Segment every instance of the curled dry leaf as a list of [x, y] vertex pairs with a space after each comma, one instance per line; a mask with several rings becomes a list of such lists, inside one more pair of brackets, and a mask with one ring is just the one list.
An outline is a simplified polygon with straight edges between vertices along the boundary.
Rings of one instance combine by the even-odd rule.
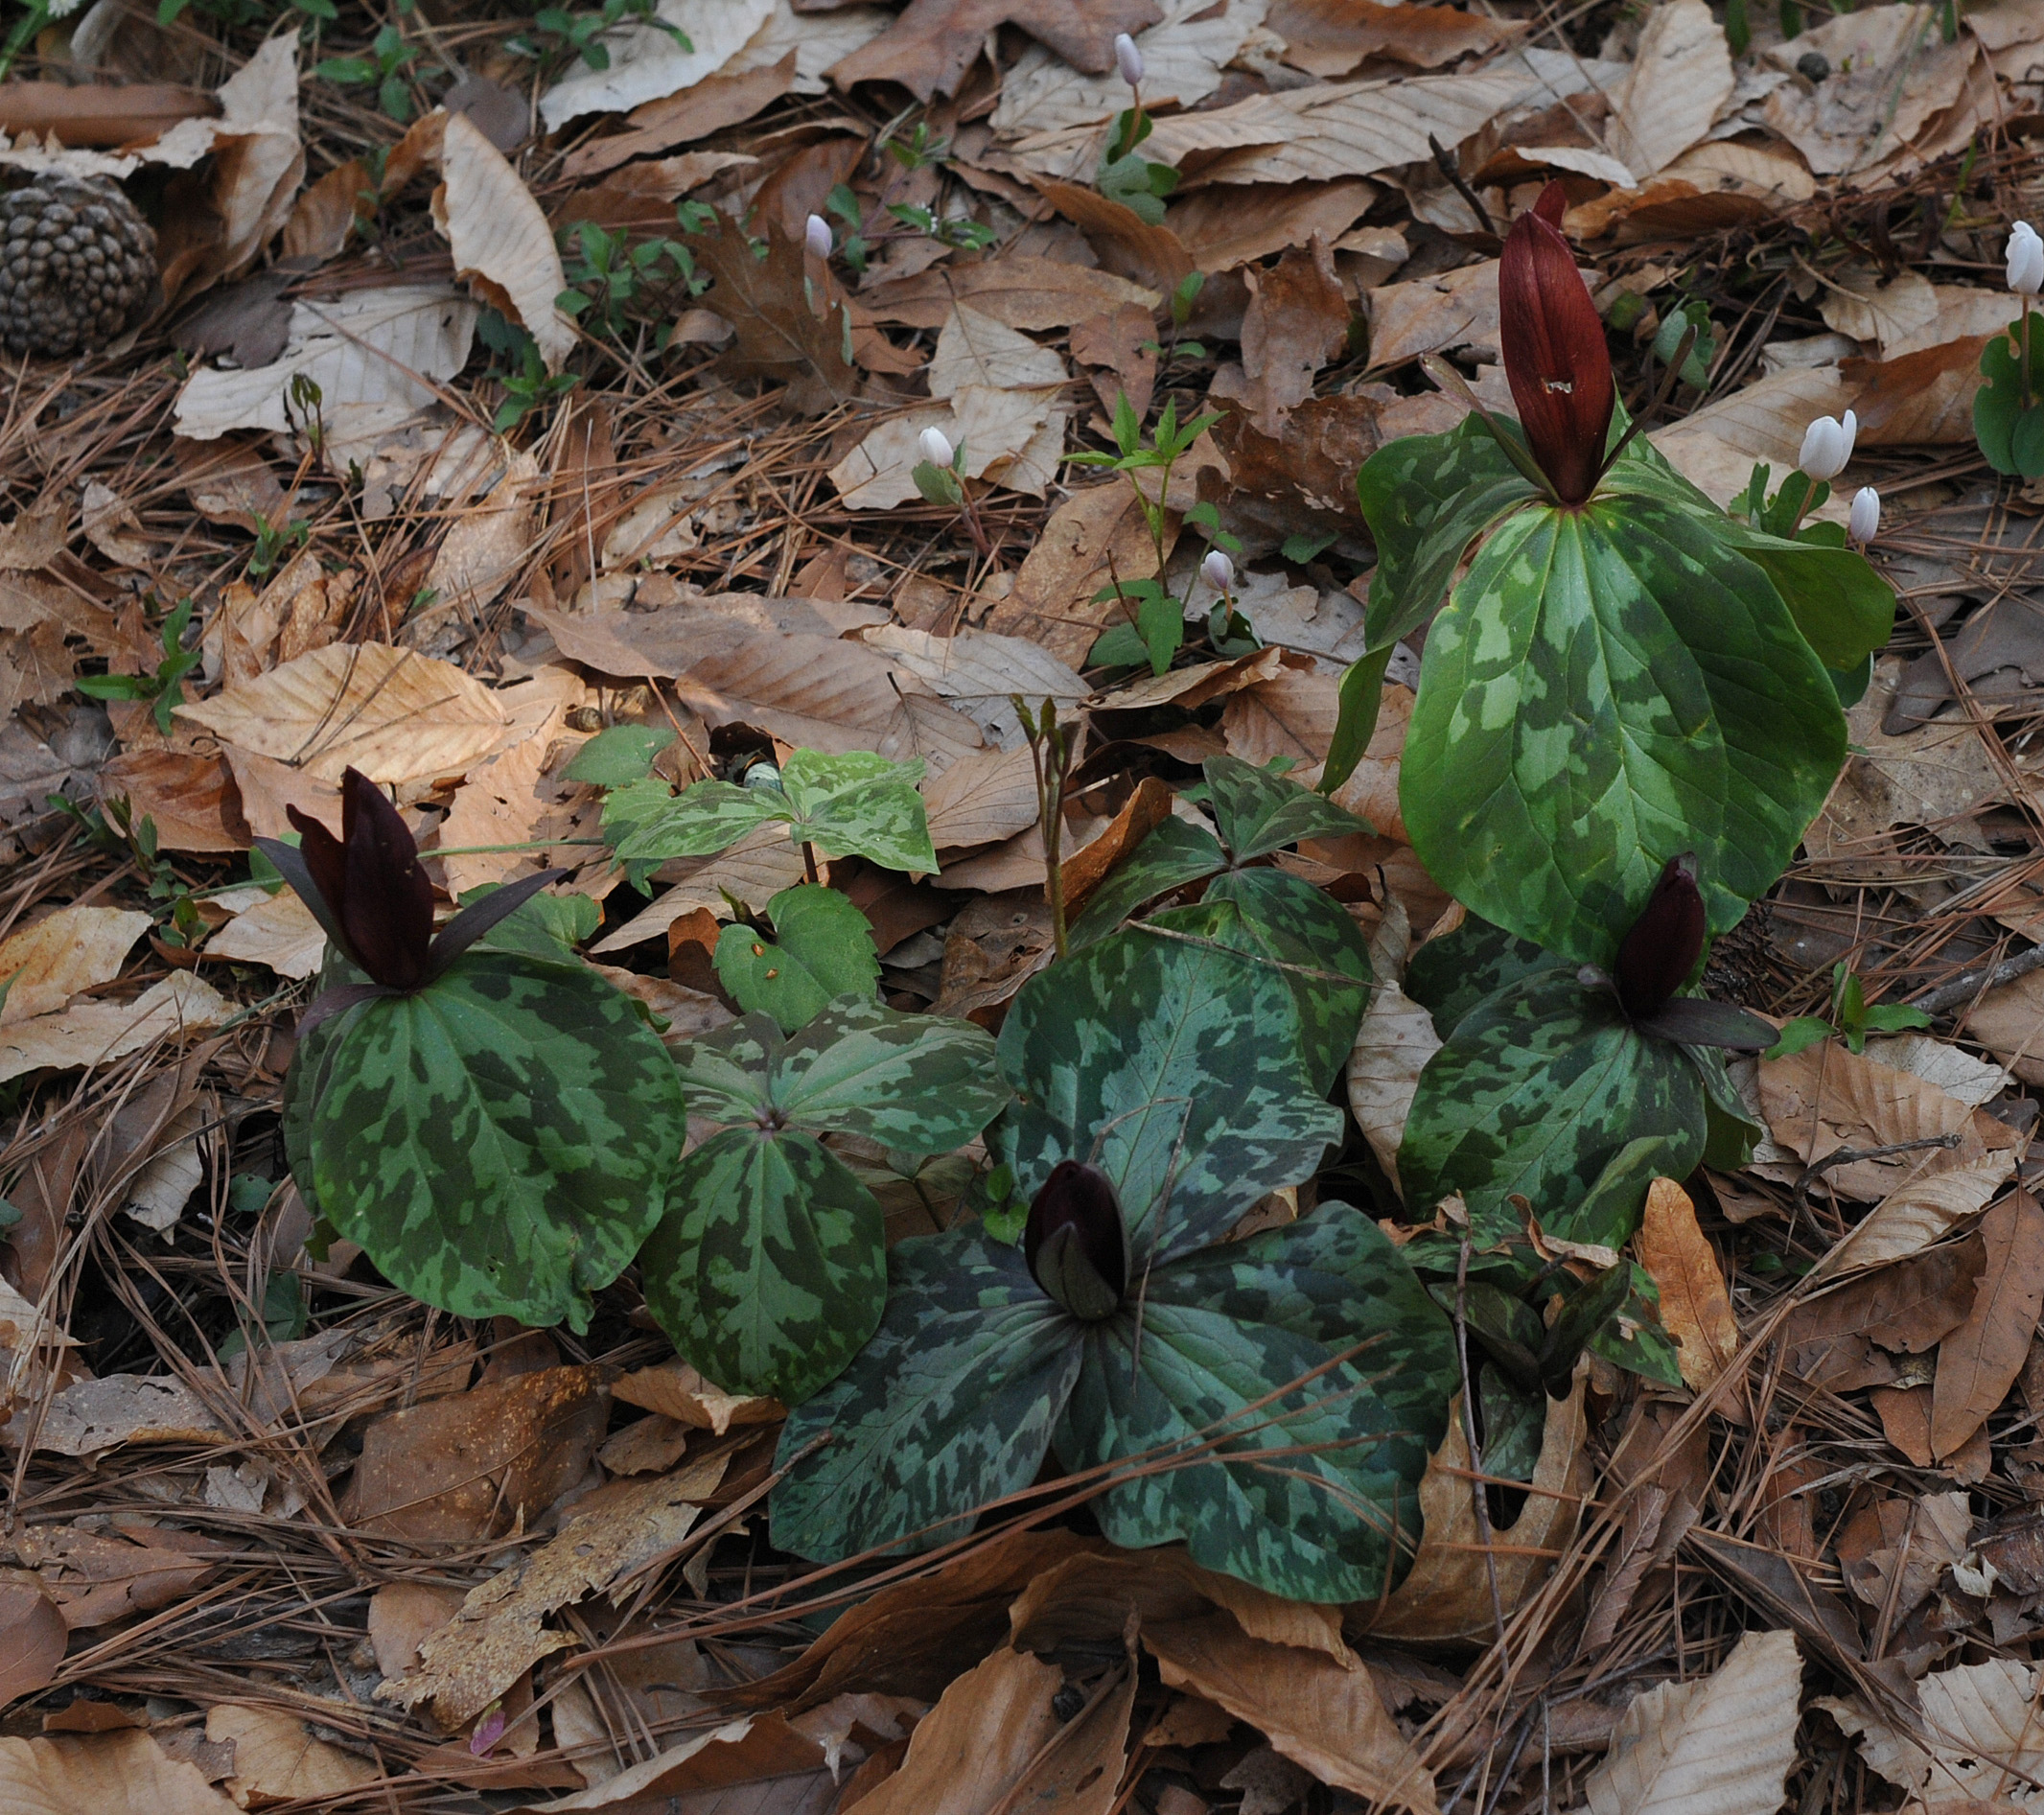
[[2032, 1668], [2013, 1659], [1993, 1659], [1927, 1675], [1916, 1687], [1930, 1752], [1888, 1724], [1858, 1697], [1823, 1697], [1816, 1701], [1856, 1738], [1861, 1755], [1870, 1769], [1911, 1795], [1913, 1806], [1965, 1815], [2031, 1805], [2034, 1799], [2029, 1787], [2044, 1771], [2044, 1734], [2036, 1720], [2037, 1674]]
[[1929, 1446], [1935, 1459], [1945, 1460], [1969, 1441], [2001, 1404], [2024, 1364], [2044, 1306], [2044, 1210], [2028, 1192], [2017, 1191], [1990, 1208], [1980, 1225], [1987, 1255], [1967, 1318], [1940, 1340], [1930, 1412]]
[[778, 1401], [765, 1397], [729, 1394], [707, 1381], [689, 1364], [679, 1360], [660, 1366], [639, 1370], [618, 1380], [613, 1387], [614, 1398], [697, 1429], [707, 1430], [721, 1437], [731, 1427], [771, 1423], [786, 1414]]
[[235, 1012], [234, 1005], [191, 971], [174, 971], [129, 1003], [81, 1000], [60, 1011], [16, 1022], [0, 1034], [0, 1082], [38, 1069], [69, 1069], [105, 1064], [160, 1040], [176, 1038], [221, 1025]]
[[1658, 1176], [1651, 1183], [1635, 1245], [1638, 1260], [1660, 1288], [1662, 1323], [1680, 1343], [1678, 1362], [1684, 1383], [1701, 1393], [1714, 1384], [1730, 1364], [1739, 1345], [1739, 1332], [1716, 1252], [1700, 1228], [1692, 1201], [1677, 1181]]
[[457, 276], [475, 294], [530, 333], [549, 371], [557, 371], [577, 343], [573, 323], [555, 307], [555, 298], [568, 287], [560, 254], [543, 211], [506, 158], [466, 114], [448, 115], [442, 138], [442, 182], [432, 197], [432, 219], [452, 248]]
[[204, 702], [180, 706], [177, 711], [240, 749], [296, 766], [317, 780], [335, 782], [352, 766], [378, 782], [394, 784], [429, 777], [463, 774], [505, 741], [505, 714], [491, 692], [454, 664], [404, 648], [372, 643], [330, 645], [300, 657]]
[[287, 888], [238, 915], [206, 942], [206, 958], [261, 965], [281, 976], [296, 980], [311, 977], [321, 967], [326, 942], [325, 933], [296, 892]]
[[0, 1027], [58, 1010], [76, 993], [117, 978], [128, 954], [152, 924], [149, 914], [93, 905], [63, 906], [0, 942]]
[[684, 33], [689, 47], [685, 49], [672, 35], [639, 24], [608, 35], [609, 66], [599, 71], [579, 66], [541, 96], [540, 112], [548, 132], [587, 113], [627, 110], [681, 93], [723, 68], [772, 17], [775, 0], [663, 0], [659, 16]]
[[1060, 1727], [1052, 1702], [1063, 1685], [1063, 1673], [1054, 1665], [1003, 1645], [947, 1687], [932, 1712], [917, 1725], [899, 1771], [864, 1800], [871, 1815], [911, 1815], [939, 1805], [959, 1815], [986, 1815], [1010, 1804], [1031, 1763], [1057, 1736]]
[[1725, 32], [1703, 0], [1673, 0], [1653, 10], [1641, 34], [1632, 68], [1614, 101], [1615, 123], [1610, 137], [1610, 149], [1639, 182], [1657, 174], [1706, 135], [1733, 91], [1733, 72]]
[[1591, 1815], [1724, 1815], [1779, 1809], [1788, 1774], [1796, 1759], [1796, 1733], [1800, 1714], [1801, 1659], [1792, 1631], [1744, 1633], [1724, 1664], [1711, 1676], [1689, 1683], [1666, 1683], [1637, 1697], [1621, 1721], [1606, 1759], [1592, 1772], [1584, 1789]]
[[1347, 1068], [1347, 1095], [1352, 1113], [1388, 1176], [1397, 1186], [1396, 1157], [1422, 1069], [1442, 1044], [1429, 1012], [1405, 995], [1400, 984], [1411, 937], [1405, 909], [1394, 898], [1385, 904], [1382, 919], [1370, 945], [1372, 968], [1377, 980], [1355, 1039]]

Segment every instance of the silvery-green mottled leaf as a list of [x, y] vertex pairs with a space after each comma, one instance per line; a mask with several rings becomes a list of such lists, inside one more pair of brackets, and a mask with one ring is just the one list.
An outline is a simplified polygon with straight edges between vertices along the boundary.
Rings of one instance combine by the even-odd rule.
[[1096, 891], [1083, 913], [1069, 929], [1068, 944], [1074, 952], [1105, 937], [1147, 903], [1224, 868], [1228, 858], [1213, 832], [1173, 816], [1163, 821], [1111, 872]]
[[[941, 1235], [901, 1242], [888, 1255], [889, 1298], [880, 1330], [833, 1384], [791, 1412], [780, 1441], [776, 1466], [796, 1465], [771, 1496], [772, 1543], [809, 1559], [835, 1560], [877, 1547], [925, 1548], [962, 1534], [979, 1506], [1031, 1485], [1081, 1362], [1073, 1319], [1039, 1290], [1017, 1251], [990, 1242], [975, 1230], [956, 1229]], [[825, 1432], [831, 1441], [796, 1462]]]
[[1559, 1205], [1540, 1221], [1543, 1231], [1569, 1242], [1620, 1248], [1638, 1228], [1647, 1193], [1655, 1176], [1684, 1177], [1696, 1163], [1696, 1129], [1686, 1127], [1678, 1132], [1652, 1132], [1625, 1142], [1604, 1165], [1590, 1187], [1571, 1202]]
[[[601, 920], [601, 908], [589, 896], [572, 893], [559, 896], [542, 894], [529, 898], [482, 935], [470, 949], [519, 952], [555, 962], [573, 962], [579, 945], [595, 932]], [[476, 888], [461, 897], [463, 907], [486, 897], [490, 891]]]
[[772, 1101], [791, 1124], [860, 1135], [885, 1147], [918, 1155], [948, 1152], [972, 1138], [997, 1113], [1010, 1095], [996, 1069], [994, 1039], [982, 1029], [963, 1019], [906, 1013], [856, 1001], [834, 1004], [781, 1047], [773, 1063]]
[[832, 756], [801, 749], [792, 754], [782, 771], [784, 787], [798, 818], [794, 835], [831, 858], [857, 853], [888, 869], [932, 874], [938, 868], [929, 834], [924, 803], [917, 786], [924, 770], [920, 758], [897, 763], [862, 751]]
[[1401, 775], [1401, 803], [1415, 850], [1436, 880], [1484, 919], [1574, 961], [1607, 965], [1668, 859], [1693, 850], [1713, 930], [1728, 929], [1780, 873], [1827, 793], [1845, 755], [1845, 724], [1831, 683], [1764, 572], [1725, 545], [1706, 518], [1654, 497], [1631, 496], [1567, 510], [1529, 504], [1491, 534], [1430, 629]]
[[1483, 1428], [1482, 1459], [1485, 1474], [1518, 1481], [1532, 1481], [1544, 1440], [1546, 1405], [1545, 1393], [1536, 1388], [1522, 1391], [1494, 1367], [1484, 1367], [1477, 1377]]
[[722, 851], [767, 821], [794, 818], [788, 800], [773, 791], [744, 788], [722, 780], [699, 780], [676, 797], [660, 779], [650, 778], [609, 792], [603, 807], [603, 828], [620, 858], [646, 869], [676, 858], [710, 856]]
[[[1266, 957], [1291, 968], [1279, 971], [1292, 994], [1301, 1028], [1300, 1059], [1309, 1082], [1320, 1091], [1330, 1089], [1347, 1060], [1367, 1003], [1372, 975], [1367, 947], [1356, 923], [1336, 901], [1303, 879], [1267, 867], [1226, 872], [1215, 879], [1199, 905], [1153, 916], [1156, 925], [1201, 933], [1245, 953]], [[1329, 982], [1330, 971], [1356, 979], [1354, 990]]]
[[785, 1032], [795, 1032], [838, 995], [871, 995], [879, 978], [879, 963], [869, 919], [843, 893], [806, 882], [775, 895], [766, 906], [774, 930], [771, 937], [735, 922], [723, 928], [712, 958], [717, 976], [742, 1010], [768, 1012]]
[[1296, 782], [1237, 757], [1223, 755], [1208, 757], [1203, 767], [1221, 838], [1237, 865], [1312, 838], [1340, 837], [1370, 830], [1366, 824], [1352, 813]]
[[1093, 1503], [1103, 1531], [1114, 1543], [1136, 1548], [1185, 1539], [1196, 1561], [1290, 1598], [1320, 1602], [1367, 1599], [1396, 1584], [1422, 1535], [1416, 1488], [1441, 1435], [1457, 1375], [1451, 1326], [1384, 1236], [1359, 1211], [1336, 1203], [1293, 1224], [1180, 1260], [1151, 1272], [1145, 1299], [1086, 1331], [1086, 1363], [1053, 1440], [1061, 1462], [1074, 1471], [1119, 1459], [1184, 1460], [1114, 1486]]
[[1702, 1163], [1718, 1171], [1736, 1172], [1748, 1164], [1764, 1130], [1751, 1118], [1729, 1073], [1726, 1055], [1722, 1051], [1698, 1048], [1684, 1049], [1697, 1071], [1706, 1094], [1707, 1129], [1707, 1142]]
[[[1704, 1095], [1694, 1068], [1680, 1050], [1637, 1034], [1611, 996], [1553, 972], [1533, 975], [1491, 997], [1466, 1016], [1423, 1070], [1397, 1160], [1408, 1202], [1426, 1206], [1459, 1191], [1480, 1246], [1518, 1230], [1520, 1220], [1506, 1198], [1522, 1194], [1544, 1228], [1568, 1233], [1572, 1215], [1614, 1158], [1634, 1140], [1665, 1139], [1673, 1176], [1684, 1176], [1697, 1162], [1705, 1133]], [[1577, 1239], [1609, 1242], [1605, 1233]]]
[[770, 1395], [796, 1405], [835, 1377], [878, 1326], [885, 1299], [884, 1220], [879, 1204], [847, 1166], [804, 1132], [753, 1127], [726, 1129], [688, 1154], [673, 1176], [668, 1211], [639, 1255], [647, 1305], [685, 1359], [728, 1391]]
[[780, 1033], [770, 1015], [757, 1012], [745, 1015], [678, 1048], [673, 1060], [686, 1091], [690, 1111], [714, 1123], [751, 1122], [771, 1105], [767, 1068], [780, 1047]]
[[311, 1124], [310, 1171], [322, 1212], [398, 1286], [422, 1301], [465, 1316], [514, 1315], [528, 1325], [587, 1327], [590, 1293], [616, 1277], [659, 1218], [685, 1129], [681, 1082], [663, 1046], [639, 1017], [634, 1001], [585, 967], [472, 951], [432, 985], [413, 994], [373, 999], [331, 1024], [338, 1030]]
[[1284, 973], [1216, 945], [1129, 929], [1111, 936], [1031, 979], [1017, 995], [999, 1036], [1000, 1068], [1018, 1098], [988, 1134], [989, 1152], [1012, 1168], [1017, 1198], [1031, 1199], [1057, 1162], [1069, 1158], [1098, 1165], [1115, 1184], [1139, 1267], [1213, 1241], [1268, 1191], [1308, 1177], [1341, 1131], [1341, 1115], [1311, 1091], [1300, 1069], [1297, 1012]]
[[1437, 1034], [1446, 1040], [1466, 1014], [1489, 995], [1534, 973], [1559, 969], [1572, 975], [1577, 966], [1471, 914], [1455, 929], [1426, 942], [1413, 952], [1407, 964], [1404, 984], [1405, 993], [1429, 1011]]
[[1363, 464], [1356, 482], [1360, 504], [1378, 549], [1379, 563], [1371, 586], [1365, 626], [1369, 648], [1384, 649], [1425, 622], [1440, 605], [1471, 543], [1508, 512], [1537, 494], [1478, 419], [1472, 415], [1454, 430], [1439, 435], [1401, 437], [1379, 450]]

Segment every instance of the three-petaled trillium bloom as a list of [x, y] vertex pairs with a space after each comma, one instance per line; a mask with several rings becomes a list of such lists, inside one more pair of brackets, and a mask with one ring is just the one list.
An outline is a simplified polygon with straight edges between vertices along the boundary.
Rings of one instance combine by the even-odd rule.
[[1141, 52], [1130, 34], [1118, 34], [1114, 40], [1114, 51], [1118, 69], [1124, 80], [1130, 87], [1137, 87], [1143, 80], [1144, 62]]
[[1022, 1240], [1024, 1258], [1033, 1277], [1049, 1296], [1076, 1316], [1091, 1321], [1108, 1316], [1121, 1305], [1132, 1267], [1127, 1224], [1112, 1182], [1099, 1169], [1076, 1160], [1057, 1162], [1032, 1201]]
[[1847, 529], [1848, 542], [1862, 546], [1870, 543], [1877, 532], [1880, 519], [1880, 499], [1877, 490], [1870, 485], [1859, 489], [1851, 501]]
[[829, 260], [833, 247], [832, 234], [828, 223], [819, 215], [812, 213], [807, 217], [805, 227], [805, 243], [807, 250], [819, 259]]
[[941, 429], [932, 426], [924, 429], [918, 438], [918, 448], [923, 459], [933, 465], [941, 468], [950, 468], [954, 458], [954, 451], [951, 443]]
[[1201, 565], [1201, 573], [1206, 581], [1217, 593], [1227, 593], [1233, 586], [1234, 570], [1232, 560], [1225, 551], [1216, 548], [1208, 552]]
[[1843, 420], [1823, 415], [1812, 421], [1806, 429], [1798, 458], [1798, 467], [1813, 480], [1827, 481], [1843, 471], [1851, 458], [1858, 427], [1855, 412], [1849, 408], [1844, 412]]
[[1498, 275], [1503, 363], [1529, 449], [1560, 502], [1572, 505], [1587, 500], [1602, 471], [1616, 392], [1602, 323], [1560, 227], [1567, 198], [1559, 182], [1547, 185], [1532, 210], [1516, 220], [1505, 240]]
[[1697, 882], [1696, 857], [1687, 852], [1667, 861], [1645, 905], [1621, 941], [1609, 981], [1629, 1019], [1640, 1032], [1682, 1044], [1726, 1047], [1737, 1050], [1762, 1050], [1774, 1043], [1775, 1032], [1770, 1025], [1735, 1007], [1679, 994], [1702, 956], [1707, 932], [1707, 907]]
[[2044, 241], [2030, 223], [2018, 221], [2010, 230], [2007, 245], [2007, 284], [2010, 291], [2026, 297], [2034, 295], [2044, 289]]

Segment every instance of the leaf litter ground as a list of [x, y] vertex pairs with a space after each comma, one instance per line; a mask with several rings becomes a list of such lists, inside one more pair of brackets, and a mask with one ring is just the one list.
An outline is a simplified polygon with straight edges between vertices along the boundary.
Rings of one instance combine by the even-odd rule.
[[[314, 49], [193, 12], [163, 28], [98, 8], [35, 36], [0, 107], [23, 165], [53, 117], [207, 204], [163, 247], [169, 312], [98, 358], [17, 369], [0, 455], [12, 521], [0, 535], [0, 1039], [8, 1496], [0, 1541], [0, 1783], [22, 1809], [671, 1807], [736, 1793], [766, 1809], [1329, 1806], [1648, 1809], [2027, 1807], [2039, 1779], [2034, 1637], [2044, 1597], [2044, 1222], [2026, 1189], [2044, 1053], [2034, 495], [1989, 475], [1971, 443], [1980, 348], [2012, 313], [1997, 278], [2002, 236], [2044, 193], [2021, 121], [2037, 112], [2044, 13], [1982, 7], [1946, 41], [1928, 9], [1886, 6], [1754, 35], [1738, 59], [1698, 0], [1646, 12], [1267, 4], [825, 9], [669, 3], [695, 54], [653, 35], [605, 71], [507, 49], [522, 22], [453, 7], [383, 22], [347, 8]], [[1908, 606], [1851, 722], [1852, 757], [1787, 879], [1714, 949], [1709, 993], [1778, 1017], [1825, 1011], [1834, 965], [1936, 1016], [1930, 1034], [1818, 1044], [1742, 1082], [1771, 1137], [1746, 1170], [1658, 1184], [1635, 1248], [1682, 1343], [1683, 1392], [1595, 1365], [1549, 1407], [1513, 1479], [1472, 1484], [1459, 1415], [1422, 1488], [1428, 1547], [1388, 1604], [1336, 1611], [1277, 1600], [1167, 1551], [1112, 1556], [1071, 1497], [876, 1572], [814, 1572], [768, 1546], [762, 1505], [780, 1407], [722, 1392], [675, 1361], [628, 1273], [583, 1336], [449, 1318], [405, 1298], [343, 1245], [315, 1260], [278, 1149], [278, 1092], [322, 943], [310, 914], [248, 881], [250, 841], [334, 807], [350, 764], [397, 790], [449, 895], [564, 863], [594, 961], [686, 1037], [729, 1021], [711, 963], [731, 895], [758, 909], [803, 873], [774, 829], [628, 889], [595, 839], [596, 793], [565, 772], [591, 733], [617, 721], [673, 731], [659, 773], [685, 783], [748, 745], [921, 756], [938, 878], [830, 867], [875, 930], [888, 1001], [992, 1024], [1051, 948], [1034, 782], [1009, 696], [1055, 697], [1088, 725], [1064, 838], [1078, 907], [1219, 753], [1317, 773], [1373, 562], [1352, 479], [1376, 446], [1463, 413], [1416, 364], [1441, 353], [1499, 406], [1497, 237], [1552, 174], [1637, 407], [1665, 322], [1708, 324], [1656, 445], [1720, 500], [1763, 458], [1786, 473], [1808, 419], [1852, 407], [1888, 524], [1874, 551]], [[1385, 978], [1449, 908], [1404, 841], [1396, 776], [1411, 698], [1395, 668], [1376, 738], [1339, 798], [1378, 827], [1280, 860], [1354, 918]], [[1382, 984], [1345, 1071], [1354, 1129], [1322, 1178], [1258, 1210], [1267, 1227], [1336, 1193], [1398, 1213], [1386, 1169], [1429, 1035]], [[1194, 637], [1162, 677], [1085, 671], [1119, 583], [1163, 577], [1199, 607], [1197, 503], [1241, 541], [1242, 647]], [[1062, 454], [1105, 447], [1119, 396], [1223, 414], [1170, 477], [1161, 544], [1121, 477], [1095, 484]], [[1181, 173], [1157, 222], [1089, 186], [1120, 87], [1107, 40], [1140, 33], [1158, 158]], [[963, 1179], [937, 1167], [905, 1180], [848, 1143], [897, 1238], [948, 1224]], [[692, 268], [663, 252], [619, 278], [614, 244], [685, 243], [678, 201], [754, 213], [768, 258], [696, 235]], [[972, 514], [921, 501], [913, 471], [924, 428], [964, 448]], [[197, 627], [176, 713], [155, 711], [165, 609], [189, 594]], [[949, 163], [876, 150], [918, 117]], [[526, 328], [534, 357], [489, 345], [483, 305]], [[836, 233], [828, 268], [801, 250], [811, 213]]]

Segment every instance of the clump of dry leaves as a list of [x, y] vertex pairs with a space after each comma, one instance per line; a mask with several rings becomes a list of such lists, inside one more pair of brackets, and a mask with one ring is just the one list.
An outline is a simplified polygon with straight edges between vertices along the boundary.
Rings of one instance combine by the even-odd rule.
[[[1972, 449], [1980, 349], [2012, 314], [1997, 276], [2003, 233], [2043, 200], [2044, 7], [1873, 5], [1730, 48], [1704, 0], [1574, 10], [1294, 0], [661, 1], [685, 42], [627, 12], [599, 69], [520, 16], [458, 0], [317, 28], [100, 1], [42, 26], [0, 93], [1, 166], [113, 175], [156, 210], [163, 307], [91, 359], [17, 365], [0, 442], [0, 1805], [174, 1815], [236, 1808], [932, 1810], [1590, 1809], [1605, 1815], [2029, 1808], [2044, 1780], [2036, 1641], [2044, 1636], [2044, 1223], [2029, 1152], [2044, 1073], [2044, 747], [2037, 496], [1994, 485]], [[392, 1291], [345, 1243], [316, 1254], [277, 1136], [278, 1089], [324, 942], [309, 912], [247, 863], [293, 806], [334, 823], [347, 767], [394, 789], [448, 897], [559, 864], [600, 917], [589, 948], [682, 1039], [730, 1018], [707, 962], [720, 919], [802, 878], [795, 846], [756, 839], [626, 888], [569, 762], [606, 725], [674, 729], [661, 772], [682, 782], [767, 745], [921, 756], [937, 876], [832, 868], [873, 924], [888, 1000], [993, 1025], [1052, 947], [1036, 788], [1011, 695], [1054, 699], [1086, 727], [1062, 839], [1095, 882], [1219, 752], [1318, 776], [1374, 558], [1352, 490], [1362, 458], [1468, 409], [1420, 372], [1438, 354], [1498, 406], [1498, 236], [1556, 175], [1635, 408], [1656, 393], [1664, 324], [1700, 321], [1701, 372], [1651, 434], [1678, 469], [1722, 501], [1759, 458], [1786, 471], [1811, 416], [1857, 410], [1862, 479], [1888, 500], [1881, 558], [1909, 610], [1852, 721], [1854, 757], [1790, 877], [1713, 955], [1711, 992], [1778, 1017], [1823, 1011], [1838, 963], [1933, 1030], [1744, 1064], [1740, 1089], [1770, 1136], [1744, 1172], [1658, 1182], [1636, 1247], [1681, 1345], [1681, 1392], [1591, 1363], [1549, 1410], [1529, 1481], [1475, 1478], [1457, 1421], [1426, 1479], [1427, 1547], [1382, 1606], [1298, 1606], [1162, 1552], [1115, 1553], [1078, 1518], [992, 1518], [945, 1550], [818, 1572], [769, 1548], [762, 1514], [780, 1407], [726, 1394], [671, 1358], [628, 1273], [586, 1338], [449, 1319]], [[1378, 829], [1280, 859], [1335, 895], [1388, 955], [1350, 1071], [1343, 1185], [1404, 1216], [1386, 1167], [1433, 1035], [1387, 961], [1451, 920], [1403, 837], [1396, 784], [1412, 669], [1394, 666], [1375, 741], [1338, 796]], [[1165, 675], [1087, 672], [1121, 583], [1162, 577], [1199, 604], [1197, 502], [1240, 547], [1236, 601], [1255, 646], [1190, 641]], [[1127, 400], [1220, 417], [1172, 475], [1160, 542], [1127, 482], [1066, 467]], [[1145, 156], [1178, 172], [1158, 221], [1097, 189], [1125, 30], [1144, 55]], [[914, 474], [925, 429], [963, 448], [968, 511], [924, 501]], [[894, 1181], [892, 1237], [947, 1221], [942, 1180]], [[311, 70], [399, 49], [383, 87]]]

